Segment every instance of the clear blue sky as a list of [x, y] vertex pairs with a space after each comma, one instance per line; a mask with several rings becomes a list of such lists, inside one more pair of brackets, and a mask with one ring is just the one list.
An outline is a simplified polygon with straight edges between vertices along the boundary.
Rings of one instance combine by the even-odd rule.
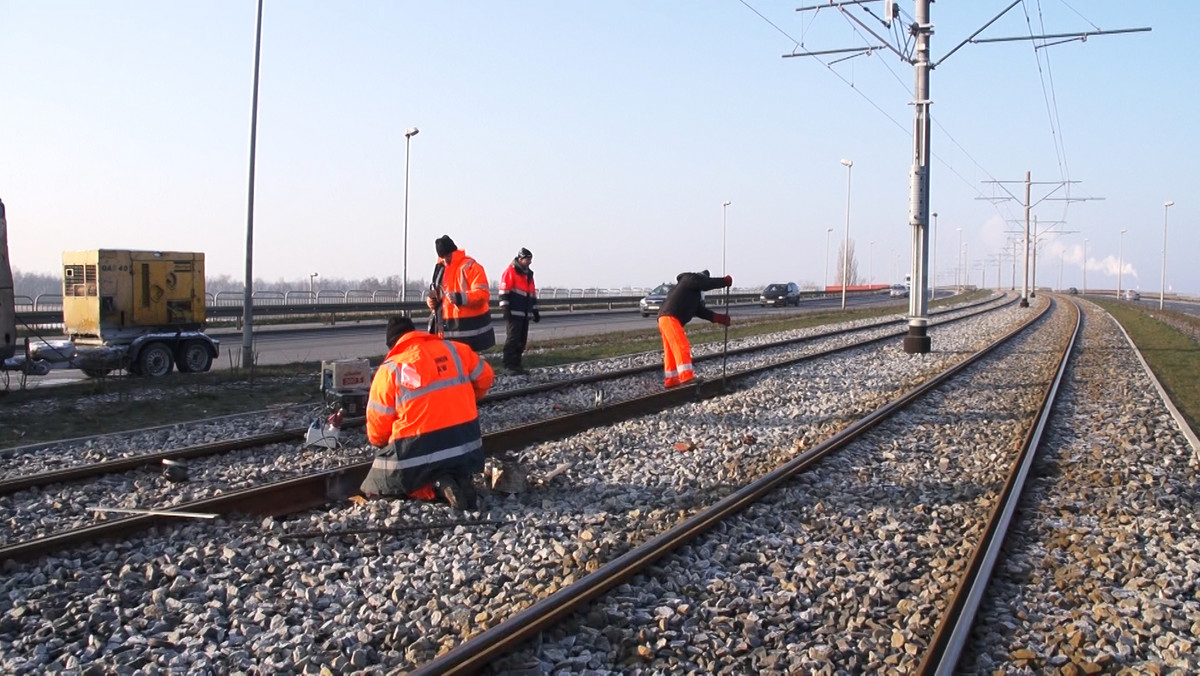
[[[496, 278], [520, 246], [530, 248], [540, 286], [650, 286], [686, 270], [722, 268], [722, 202], [729, 200], [725, 256], [738, 287], [781, 281], [820, 283], [846, 226], [847, 171], [838, 160], [852, 158], [850, 225], [862, 275], [890, 283], [907, 272], [911, 236], [907, 220], [914, 70], [886, 50], [828, 66], [813, 58], [780, 58], [798, 47], [819, 50], [868, 44], [837, 11], [795, 12], [804, 2], [560, 2], [331, 2], [267, 0], [264, 12], [255, 211], [254, 273], [266, 281], [384, 277], [402, 272], [405, 128], [421, 128], [411, 145], [408, 276], [428, 276], [436, 237], [448, 233]], [[1022, 211], [1018, 202], [992, 203], [990, 180], [1076, 181], [1069, 195], [1103, 200], [1040, 203], [1034, 215], [1072, 232], [1044, 239], [1038, 283], [1082, 287], [1084, 238], [1090, 288], [1114, 288], [1122, 252], [1125, 288], [1159, 290], [1165, 200], [1177, 201], [1169, 211], [1167, 284], [1182, 292], [1200, 294], [1199, 164], [1200, 62], [1194, 38], [1200, 8], [1184, 1], [1043, 0], [1019, 4], [980, 38], [1151, 26], [1153, 32], [1094, 37], [1035, 51], [1029, 42], [966, 45], [932, 72], [932, 210], [939, 213], [936, 264], [940, 284], [953, 283], [959, 230], [974, 283], [995, 284], [996, 260]], [[255, 2], [0, 1], [0, 196], [7, 204], [13, 265], [27, 272], [56, 272], [63, 249], [120, 248], [206, 251], [209, 275], [244, 276]], [[1007, 6], [1007, 0], [941, 1], [932, 5], [934, 59], [938, 59]], [[1034, 185], [1035, 201], [1053, 187]], [[999, 264], [1007, 287], [1011, 262]]]

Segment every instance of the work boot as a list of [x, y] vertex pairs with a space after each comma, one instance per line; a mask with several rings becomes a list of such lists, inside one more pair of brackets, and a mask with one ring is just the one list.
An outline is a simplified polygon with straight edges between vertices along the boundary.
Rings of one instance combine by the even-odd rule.
[[527, 375], [528, 371], [519, 366], [511, 366], [506, 368], [506, 372], [510, 375]]
[[465, 479], [461, 482], [448, 475], [443, 475], [434, 481], [434, 487], [438, 494], [443, 497], [452, 508], [459, 510], [475, 509], [475, 494], [474, 489], [469, 480]]

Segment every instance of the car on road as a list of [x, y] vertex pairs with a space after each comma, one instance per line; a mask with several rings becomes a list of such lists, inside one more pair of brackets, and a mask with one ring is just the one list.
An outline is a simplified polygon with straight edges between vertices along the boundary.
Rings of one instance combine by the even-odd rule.
[[1138, 291], [1131, 289], [1127, 289], [1124, 293], [1124, 299], [1130, 301], [1140, 301], [1141, 299], [1140, 293]]
[[766, 286], [760, 295], [760, 304], [763, 308], [769, 305], [774, 306], [784, 306], [791, 305], [798, 306], [800, 299], [800, 290], [797, 283], [773, 283]]
[[895, 284], [890, 287], [889, 296], [895, 298], [904, 298], [909, 296], [909, 288], [902, 284]]
[[1075, 295], [1079, 294], [1079, 290], [1075, 287], [1070, 287], [1067, 292], [1067, 293], [1071, 295]]
[[642, 317], [647, 317], [652, 313], [657, 314], [670, 291], [677, 285], [674, 283], [664, 283], [659, 285], [646, 294], [639, 302], [640, 312]]

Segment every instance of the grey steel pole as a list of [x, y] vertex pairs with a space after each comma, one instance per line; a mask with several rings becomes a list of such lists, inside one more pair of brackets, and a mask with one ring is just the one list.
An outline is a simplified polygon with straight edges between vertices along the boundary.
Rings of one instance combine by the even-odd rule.
[[1168, 201], [1164, 203], [1164, 222], [1163, 237], [1162, 260], [1162, 273], [1160, 287], [1160, 298], [1159, 309], [1164, 310], [1165, 286], [1166, 245], [1168, 216], [1168, 208], [1174, 205], [1174, 201]]
[[253, 313], [253, 271], [252, 267], [253, 255], [253, 227], [255, 180], [255, 162], [257, 111], [259, 84], [263, 0], [258, 0], [253, 81], [248, 190], [248, 198], [243, 315], [242, 353], [241, 362], [244, 367], [250, 368], [253, 363], [252, 331]]
[[933, 25], [930, 18], [930, 0], [915, 0], [914, 21], [910, 29], [915, 39], [914, 65], [915, 73], [914, 99], [913, 158], [910, 173], [909, 221], [912, 231], [908, 332], [903, 341], [903, 350], [911, 355], [931, 352], [931, 340], [928, 334], [928, 264], [931, 149], [930, 90], [930, 54]]
[[1122, 295], [1123, 258], [1123, 236], [1128, 230], [1123, 228], [1120, 232], [1119, 243], [1119, 255], [1118, 278], [1118, 284], [1117, 295], [1119, 299]]
[[851, 181], [853, 161], [849, 159], [842, 159], [840, 163], [847, 167], [847, 202], [846, 213], [845, 234], [843, 246], [843, 265], [841, 285], [841, 309], [846, 310], [846, 287], [848, 283], [848, 240], [850, 221], [851, 189]]
[[829, 254], [831, 235], [833, 228], [827, 228], [827, 243], [825, 261], [825, 271], [822, 286], [822, 293], [827, 291], [829, 277], [828, 276]]
[[963, 291], [963, 276], [962, 261], [963, 257], [962, 230], [960, 226], [957, 230], [959, 236], [956, 257], [955, 280], [956, 294], [961, 294]]
[[1085, 294], [1087, 293], [1087, 289], [1086, 274], [1088, 262], [1087, 255], [1087, 244], [1089, 240], [1086, 238], [1084, 239], [1083, 254], [1083, 286], [1082, 293]]
[[420, 132], [418, 128], [413, 127], [406, 130], [405, 135], [406, 142], [405, 163], [404, 198], [404, 219], [402, 277], [401, 302], [406, 302], [406, 296], [408, 280], [407, 274], [408, 260], [407, 256], [408, 246], [409, 165], [411, 138]]
[[1035, 215], [1033, 221], [1033, 229], [1031, 242], [1032, 250], [1032, 262], [1030, 268], [1030, 275], [1031, 281], [1030, 286], [1029, 297], [1036, 297], [1036, 273], [1037, 257], [1038, 241], [1037, 218]]
[[726, 234], [727, 212], [727, 207], [731, 205], [731, 201], [724, 201], [723, 206], [722, 246], [722, 277], [726, 276]]
[[1017, 258], [1017, 245], [1018, 243], [1014, 238], [1013, 243], [1013, 249], [1012, 266], [1010, 282], [1011, 282], [1011, 286], [1010, 290], [1015, 290], [1015, 265]]
[[1027, 170], [1025, 184], [1025, 226], [1024, 247], [1023, 280], [1020, 303], [1020, 307], [1029, 307], [1029, 281], [1030, 247], [1031, 243], [1030, 238], [1030, 203], [1031, 181], [1031, 172]]

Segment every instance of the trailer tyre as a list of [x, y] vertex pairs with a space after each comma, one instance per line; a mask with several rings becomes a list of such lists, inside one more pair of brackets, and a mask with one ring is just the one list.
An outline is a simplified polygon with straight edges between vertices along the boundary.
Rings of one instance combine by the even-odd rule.
[[153, 378], [162, 377], [170, 373], [174, 363], [171, 351], [166, 344], [159, 342], [147, 344], [141, 351], [137, 360], [137, 372], [144, 376]]
[[206, 345], [202, 341], [192, 340], [183, 343], [178, 349], [175, 360], [179, 371], [185, 373], [197, 373], [210, 371], [212, 363], [212, 357]]

